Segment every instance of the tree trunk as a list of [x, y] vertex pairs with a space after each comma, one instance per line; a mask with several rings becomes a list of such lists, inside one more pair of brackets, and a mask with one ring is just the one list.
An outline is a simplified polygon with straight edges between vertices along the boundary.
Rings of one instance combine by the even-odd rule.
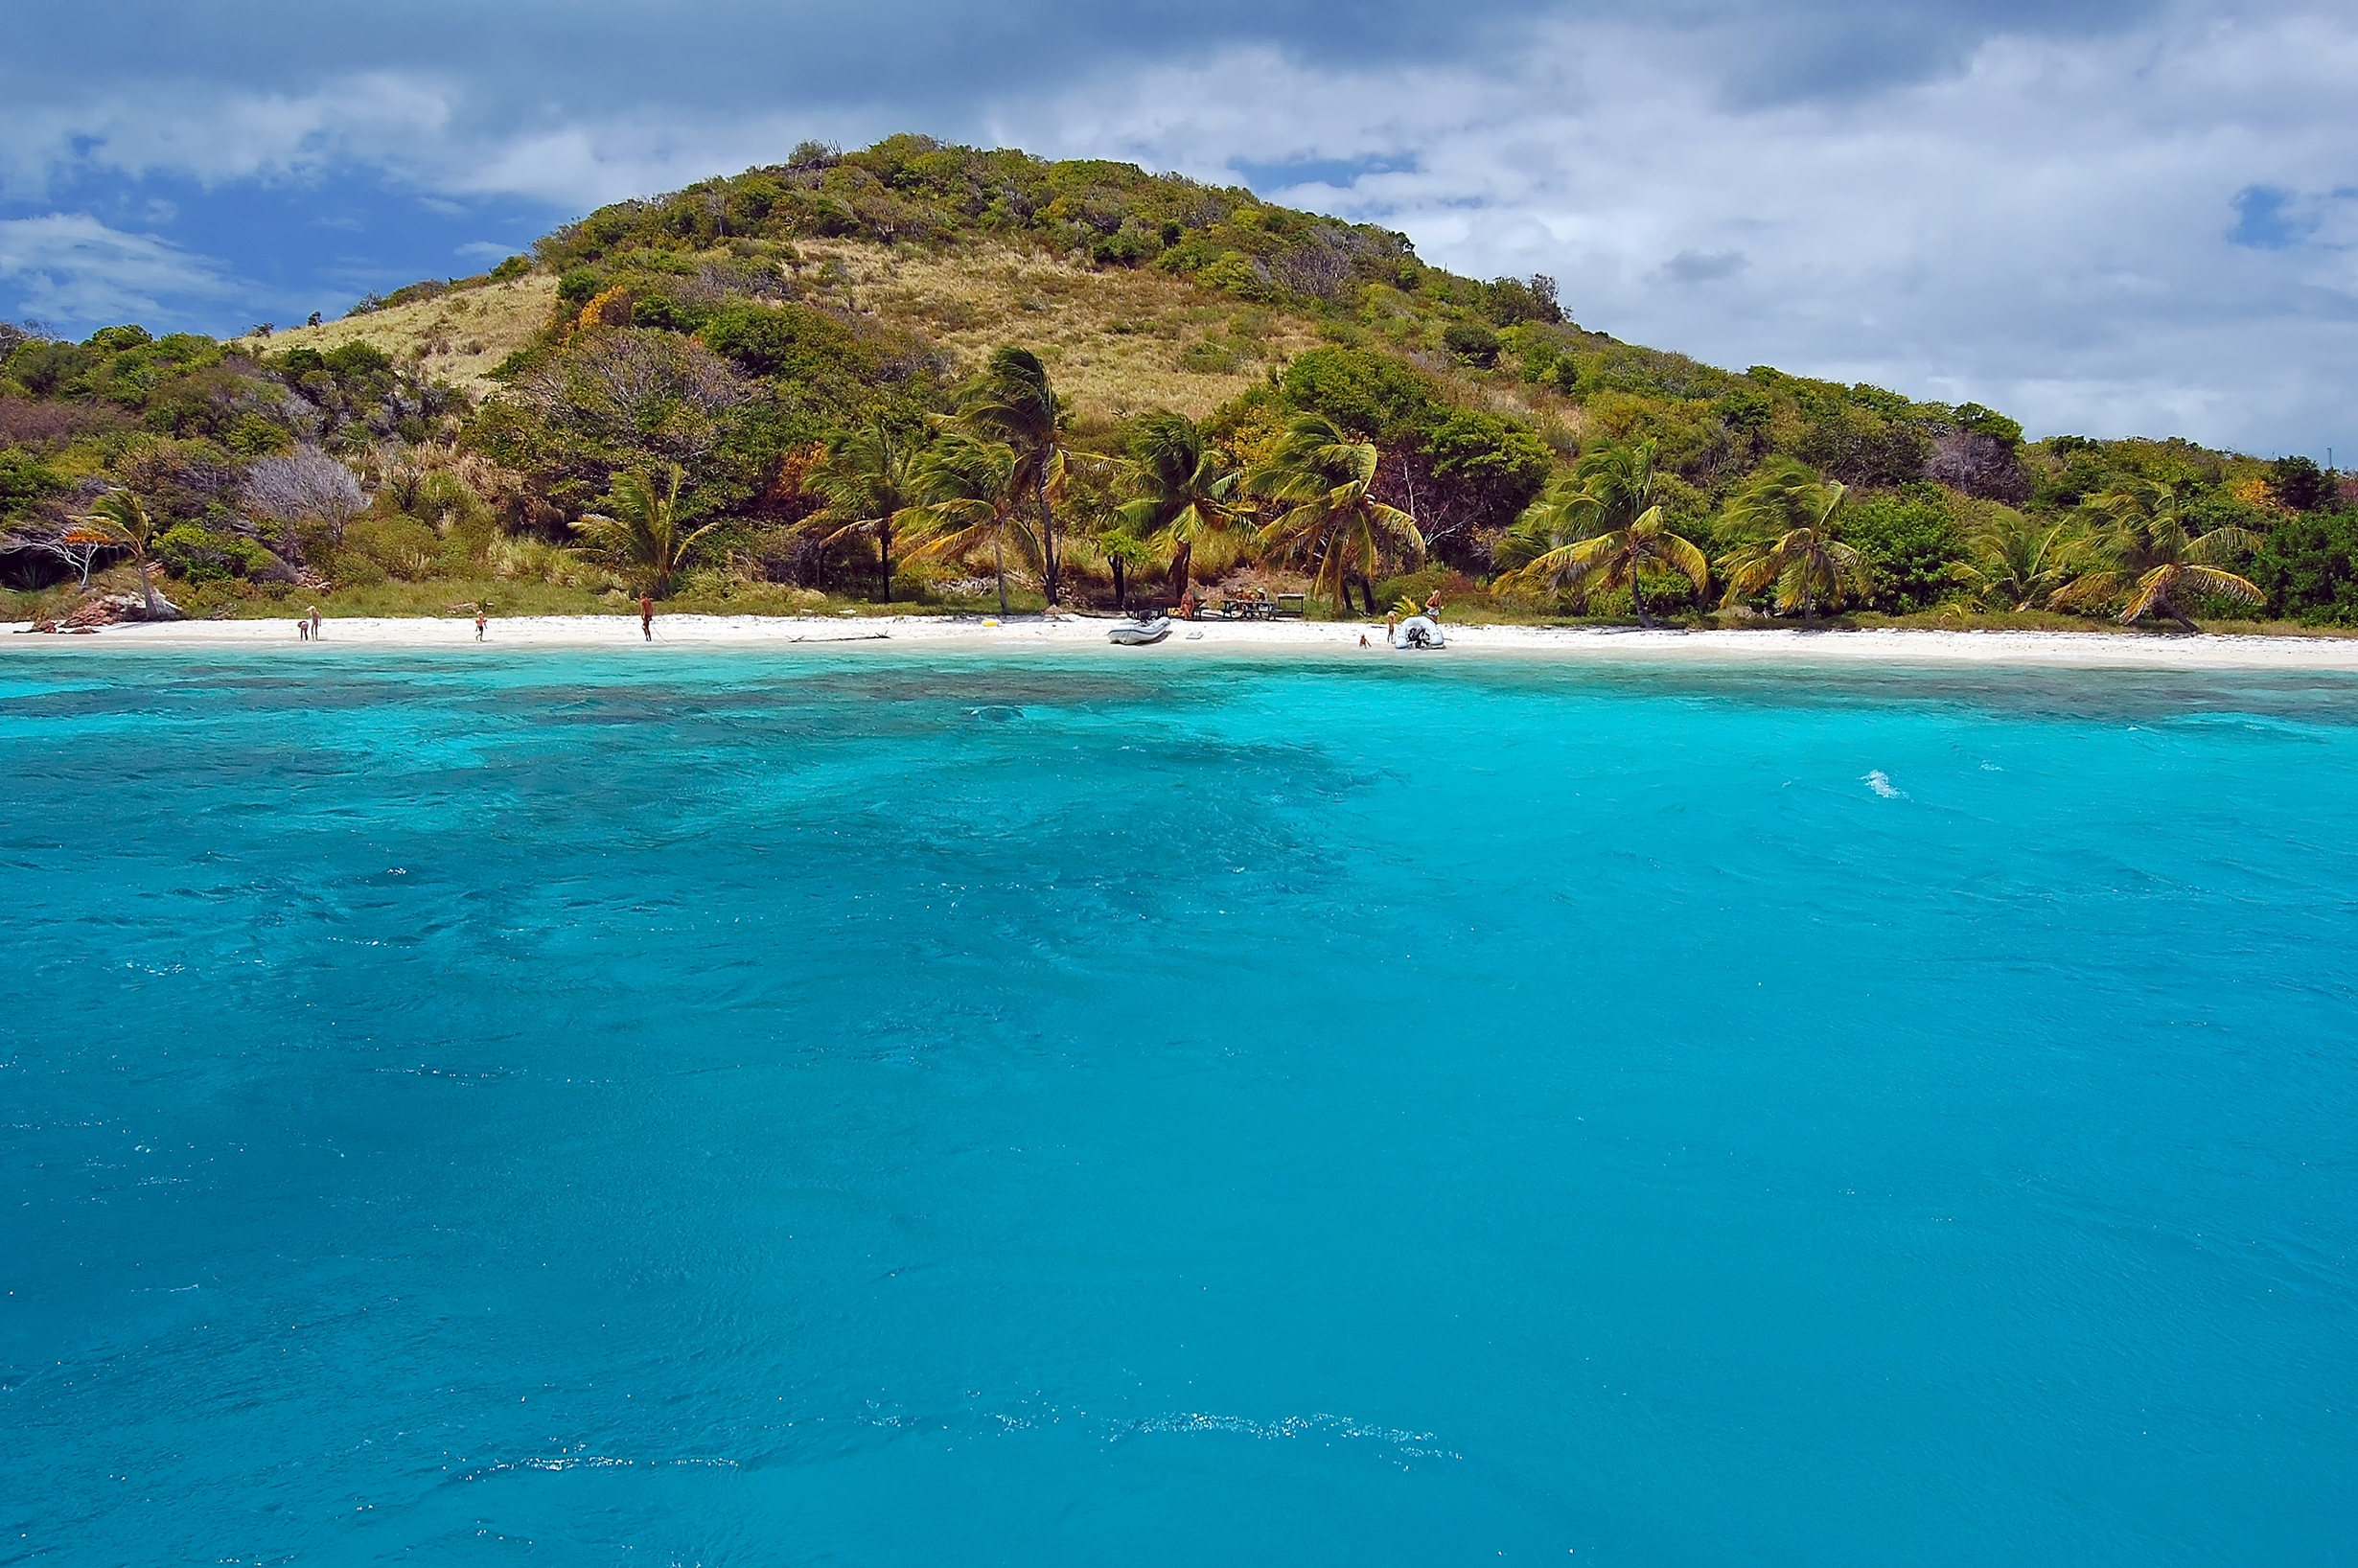
[[1117, 594], [1117, 609], [1122, 611], [1128, 611], [1125, 564], [1118, 553], [1111, 556], [1110, 564]]
[[151, 580], [150, 564], [143, 554], [137, 562], [146, 612], [150, 619], [157, 618], [159, 614], [159, 607]]
[[1174, 605], [1184, 598], [1189, 587], [1191, 563], [1191, 542], [1182, 540], [1174, 552], [1167, 575], [1167, 590]]
[[1637, 570], [1633, 565], [1629, 575], [1635, 611], [1641, 629], [1653, 629], [1653, 624], [1645, 606]]
[[1006, 593], [1004, 561], [1004, 539], [995, 539], [994, 549], [994, 558], [999, 604], [1003, 620], [1009, 614]]
[[1041, 517], [1045, 565], [1044, 583], [1047, 606], [1052, 609], [1057, 605], [1059, 596], [1059, 565], [1056, 552], [1052, 508], [1049, 499], [1044, 461], [1037, 482], [1036, 497]]
[[891, 529], [889, 521], [879, 524], [880, 556], [882, 576], [882, 603], [891, 604], [891, 587], [893, 571], [891, 554]]

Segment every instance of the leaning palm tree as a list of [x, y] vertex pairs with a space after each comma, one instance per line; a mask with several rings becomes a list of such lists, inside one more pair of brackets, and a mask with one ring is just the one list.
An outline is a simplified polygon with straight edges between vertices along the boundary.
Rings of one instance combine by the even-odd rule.
[[1647, 440], [1630, 447], [1605, 448], [1583, 458], [1568, 481], [1560, 484], [1528, 510], [1502, 544], [1501, 556], [1515, 566], [1498, 581], [1501, 588], [1548, 586], [1581, 595], [1595, 588], [1628, 587], [1641, 627], [1654, 626], [1643, 597], [1642, 575], [1646, 570], [1684, 575], [1699, 592], [1708, 588], [1709, 566], [1699, 548], [1668, 528], [1654, 475], [1655, 444]]
[[1144, 416], [1131, 440], [1125, 476], [1134, 495], [1114, 510], [1132, 538], [1161, 542], [1171, 546], [1170, 577], [1173, 595], [1183, 594], [1194, 547], [1227, 533], [1246, 516], [1237, 495], [1241, 475], [1228, 468], [1192, 421], [1177, 413], [1159, 411]]
[[586, 514], [570, 526], [585, 537], [589, 555], [630, 572], [650, 595], [664, 596], [677, 573], [690, 563], [721, 525], [717, 520], [682, 534], [678, 510], [684, 470], [673, 463], [659, 491], [652, 475], [632, 471], [615, 474], [611, 487], [615, 515]]
[[2226, 524], [2196, 535], [2189, 530], [2184, 489], [2178, 483], [2145, 480], [2101, 492], [2084, 504], [2107, 523], [2101, 542], [2108, 563], [2083, 574], [2053, 596], [2053, 603], [2069, 608], [2088, 608], [2127, 598], [2117, 619], [2127, 625], [2148, 615], [2165, 615], [2189, 632], [2200, 630], [2176, 603], [2179, 594], [2208, 592], [2248, 603], [2262, 603], [2264, 593], [2249, 580], [2216, 565], [2218, 559], [2234, 551], [2256, 547], [2257, 537], [2239, 527]]
[[1290, 424], [1266, 463], [1247, 473], [1246, 490], [1286, 508], [1259, 533], [1259, 542], [1278, 557], [1295, 562], [1309, 569], [1313, 589], [1330, 589], [1339, 611], [1348, 612], [1347, 585], [1353, 579], [1372, 582], [1379, 563], [1387, 558], [1410, 562], [1422, 558], [1425, 542], [1410, 515], [1375, 499], [1372, 490], [1378, 457], [1374, 444], [1353, 440], [1323, 415], [1301, 415]]
[[1020, 524], [1019, 516], [1027, 496], [1021, 456], [1007, 444], [983, 440], [955, 428], [941, 435], [913, 474], [913, 494], [922, 504], [913, 518], [919, 542], [913, 557], [933, 558], [965, 555], [987, 543], [991, 546], [1001, 615], [1008, 614], [1006, 570], [1006, 546], [1012, 542], [1027, 553], [1036, 553], [1037, 540]]
[[2021, 611], [2042, 609], [2084, 566], [2085, 539], [2069, 519], [2046, 525], [2036, 523], [2012, 509], [2000, 507], [1996, 518], [1968, 536], [1973, 558], [1953, 567], [1953, 577], [1982, 605]]
[[875, 538], [879, 549], [883, 602], [890, 604], [895, 535], [915, 522], [922, 504], [916, 493], [924, 447], [904, 437], [880, 419], [872, 418], [833, 439], [804, 480], [805, 487], [823, 496], [825, 507], [799, 525], [818, 536], [822, 547], [854, 537]]
[[138, 496], [127, 490], [116, 489], [104, 494], [93, 504], [92, 513], [72, 518], [64, 542], [70, 545], [95, 545], [127, 549], [138, 570], [146, 613], [150, 618], [161, 618], [164, 609], [152, 582], [150, 549], [160, 529]]
[[1050, 607], [1059, 598], [1059, 566], [1052, 498], [1063, 478], [1066, 450], [1061, 444], [1062, 409], [1046, 368], [1035, 353], [1005, 345], [991, 354], [984, 371], [960, 406], [959, 420], [967, 432], [983, 441], [1007, 446], [1016, 460], [1014, 490], [1029, 499], [1037, 514], [1043, 588]]
[[1768, 465], [1729, 501], [1724, 516], [1731, 528], [1762, 535], [1723, 556], [1717, 565], [1727, 587], [1722, 603], [1731, 607], [1773, 586], [1778, 611], [1800, 611], [1805, 625], [1814, 625], [1817, 603], [1866, 592], [1869, 577], [1861, 553], [1836, 537], [1837, 519], [1849, 492], [1844, 484], [1823, 480], [1796, 460], [1779, 459]]

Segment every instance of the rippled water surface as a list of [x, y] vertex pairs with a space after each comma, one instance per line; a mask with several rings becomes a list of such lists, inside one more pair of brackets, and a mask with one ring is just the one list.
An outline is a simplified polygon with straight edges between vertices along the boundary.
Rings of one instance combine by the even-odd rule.
[[2358, 683], [2320, 678], [1605, 670], [1394, 659], [1357, 665], [591, 655], [208, 657], [60, 650], [0, 660], [8, 1005], [0, 1008], [0, 1563], [839, 1563], [2318, 1564], [2358, 1562]]

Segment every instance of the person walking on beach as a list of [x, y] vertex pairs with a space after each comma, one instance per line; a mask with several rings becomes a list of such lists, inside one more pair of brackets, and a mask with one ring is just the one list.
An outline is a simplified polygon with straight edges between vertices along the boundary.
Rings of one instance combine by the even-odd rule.
[[654, 603], [650, 591], [642, 591], [639, 608], [642, 621], [642, 634], [647, 641], [652, 641], [652, 625]]
[[310, 636], [312, 640], [318, 640], [321, 633], [321, 618], [317, 606], [309, 607]]
[[479, 642], [486, 640], [487, 616], [483, 611], [479, 609], [474, 620], [475, 634], [475, 639]]

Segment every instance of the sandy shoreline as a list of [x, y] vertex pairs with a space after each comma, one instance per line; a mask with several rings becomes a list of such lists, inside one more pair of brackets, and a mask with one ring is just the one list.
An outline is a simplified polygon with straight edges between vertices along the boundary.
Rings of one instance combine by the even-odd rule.
[[1149, 648], [1114, 647], [1103, 619], [1013, 619], [1002, 625], [939, 617], [778, 617], [659, 615], [652, 646], [630, 616], [550, 616], [494, 620], [487, 642], [478, 645], [469, 618], [349, 618], [328, 620], [320, 645], [298, 640], [290, 620], [204, 621], [111, 627], [94, 635], [27, 634], [0, 638], [0, 648], [19, 653], [140, 648], [159, 650], [277, 648], [298, 657], [341, 648], [397, 650], [612, 647], [643, 651], [822, 648], [837, 652], [1095, 653], [1131, 662], [1218, 655], [1296, 655], [1399, 659], [1506, 656], [1572, 660], [1664, 662], [2024, 665], [2050, 667], [2358, 671], [2358, 638], [2331, 638], [1906, 630], [1836, 631], [1740, 630], [1691, 632], [1451, 625], [1447, 650], [1417, 655], [1384, 648], [1380, 624], [1290, 622], [1182, 624], [1165, 643]]

